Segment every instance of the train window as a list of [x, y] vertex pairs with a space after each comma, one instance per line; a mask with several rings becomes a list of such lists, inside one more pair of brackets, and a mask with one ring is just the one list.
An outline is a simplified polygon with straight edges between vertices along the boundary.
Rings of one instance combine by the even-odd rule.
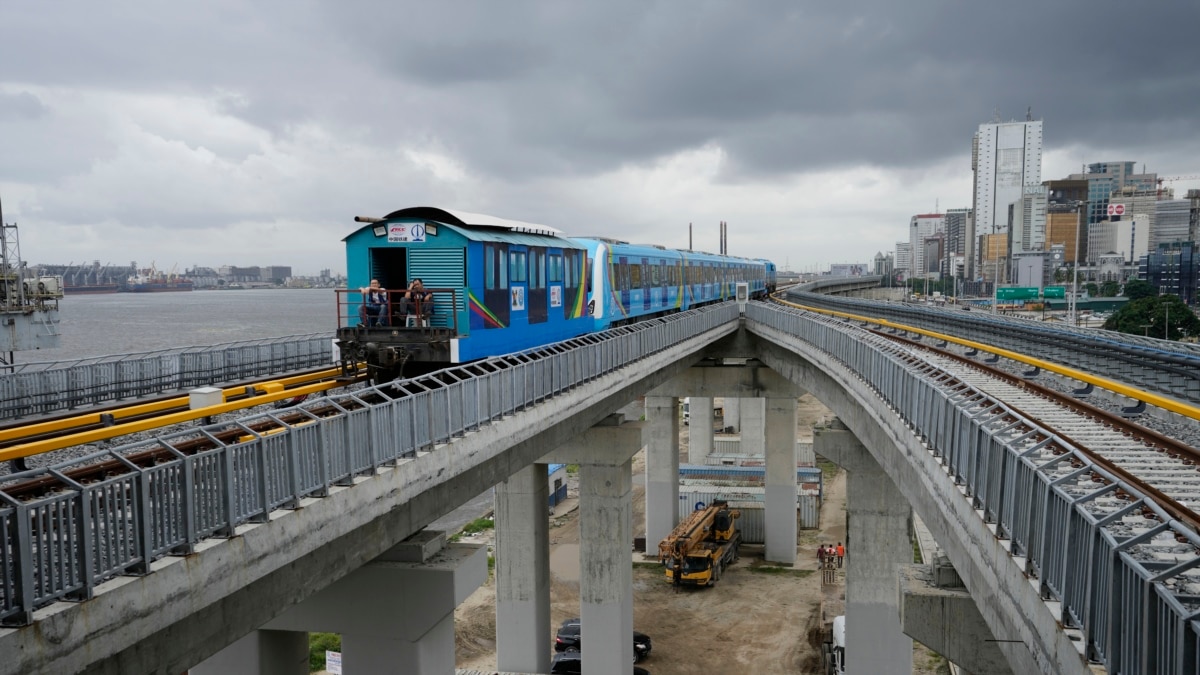
[[634, 265], [630, 266], [631, 282], [633, 288], [641, 288], [642, 272], [641, 265]]
[[534, 249], [530, 251], [530, 264], [529, 268], [530, 274], [529, 280], [531, 289], [544, 289], [546, 286], [546, 255], [544, 251], [539, 249]]
[[526, 252], [516, 251], [510, 251], [509, 256], [509, 278], [512, 283], [524, 283], [528, 281], [527, 256]]
[[560, 283], [564, 281], [564, 270], [563, 266], [564, 260], [564, 256], [560, 254], [550, 254], [549, 259], [548, 279], [552, 283]]
[[504, 247], [488, 244], [484, 246], [485, 280], [485, 290], [507, 289], [507, 269], [504, 263]]
[[657, 286], [661, 285], [662, 280], [661, 265], [652, 265], [651, 270], [652, 274], [651, 286]]

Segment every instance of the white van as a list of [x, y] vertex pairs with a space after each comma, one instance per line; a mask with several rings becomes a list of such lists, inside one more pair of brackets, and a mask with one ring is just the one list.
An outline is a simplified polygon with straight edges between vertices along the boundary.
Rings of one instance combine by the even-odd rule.
[[689, 425], [690, 415], [690, 398], [684, 398], [682, 402], [682, 413], [683, 423], [685, 426]]

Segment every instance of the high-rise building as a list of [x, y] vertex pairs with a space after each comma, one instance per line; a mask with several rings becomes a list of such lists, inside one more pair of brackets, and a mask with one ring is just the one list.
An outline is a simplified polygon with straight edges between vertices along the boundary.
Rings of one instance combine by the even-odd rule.
[[1022, 197], [1010, 204], [1008, 225], [1009, 233], [1010, 257], [1016, 253], [1043, 251], [1045, 246], [1045, 228], [1047, 197], [1047, 189], [1043, 184], [1026, 185]]
[[1200, 255], [1194, 242], [1173, 242], [1163, 244], [1143, 258], [1140, 262], [1138, 273], [1140, 279], [1150, 282], [1160, 293], [1177, 295], [1189, 305], [1194, 305], [1197, 300], [1197, 288], [1200, 281]]
[[1191, 208], [1191, 199], [1162, 199], [1156, 203], [1156, 213], [1154, 230], [1150, 232], [1150, 250], [1156, 250], [1160, 244], [1177, 242], [1192, 241], [1190, 224]]
[[[1086, 252], [1087, 238], [1083, 231], [1085, 227], [1083, 212], [1085, 208], [1085, 202], [1074, 202], [1070, 203], [1050, 203], [1047, 208], [1047, 243], [1052, 249], [1056, 246], [1062, 247], [1062, 258], [1053, 262], [1062, 267], [1086, 260]], [[1075, 249], [1078, 241], [1079, 251]]]
[[[967, 259], [971, 265], [977, 264], [981, 258], [974, 250], [981, 235], [1007, 234], [1009, 205], [1023, 197], [1024, 185], [1041, 183], [1042, 137], [1042, 121], [1027, 119], [1023, 121], [985, 123], [980, 125], [973, 138], [972, 151], [972, 167], [974, 178], [974, 223], [967, 239]], [[978, 270], [973, 266], [969, 274], [978, 274]]]
[[1008, 236], [1003, 234], [984, 234], [979, 237], [980, 258], [979, 263], [979, 276], [990, 283], [1007, 283], [1005, 263], [1008, 246], [1007, 242]]
[[[948, 257], [952, 259], [965, 257], [967, 247], [967, 238], [974, 212], [969, 208], [948, 209], [944, 215], [946, 238], [945, 244]], [[960, 273], [951, 270], [942, 270], [949, 275], [956, 276]]]
[[874, 274], [879, 275], [884, 277], [883, 285], [890, 286], [890, 280], [894, 271], [894, 257], [890, 254], [885, 254], [878, 251], [874, 259]]
[[912, 255], [911, 267], [909, 269], [909, 277], [925, 276], [929, 268], [928, 262], [925, 253], [925, 239], [930, 236], [945, 229], [945, 219], [943, 214], [938, 213], [914, 215], [910, 220], [909, 243], [911, 247]]
[[912, 246], [909, 242], [897, 242], [895, 254], [895, 270], [903, 275], [902, 281], [911, 277], [913, 257]]
[[1108, 211], [1111, 196], [1120, 189], [1128, 186], [1143, 191], [1158, 191], [1157, 174], [1153, 173], [1134, 174], [1135, 161], [1122, 161], [1120, 162], [1104, 162], [1088, 164], [1084, 173], [1070, 175], [1068, 180], [1086, 180], [1088, 184], [1088, 224], [1098, 223], [1109, 218]]

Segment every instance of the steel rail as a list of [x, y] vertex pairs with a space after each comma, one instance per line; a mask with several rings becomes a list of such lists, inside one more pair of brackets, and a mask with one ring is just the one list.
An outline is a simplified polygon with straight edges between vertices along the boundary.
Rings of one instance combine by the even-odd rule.
[[1200, 407], [1174, 398], [1136, 388], [1127, 384], [1056, 363], [987, 344], [908, 325], [878, 317], [870, 317], [809, 306], [778, 299], [779, 303], [794, 308], [840, 318], [861, 322], [865, 324], [883, 326], [924, 336], [997, 355], [1105, 389], [1196, 420], [1200, 420]]
[[[1174, 458], [1187, 458], [1181, 464], [1191, 464], [1197, 479], [1197, 490], [1200, 490], [1200, 450], [1107, 410], [1092, 405], [1049, 387], [1030, 381], [996, 366], [980, 362], [957, 353], [877, 330], [868, 331], [885, 339], [906, 344], [911, 347], [937, 354], [968, 366], [1015, 387], [1027, 390], [1042, 398], [1103, 424], [1132, 439], [1146, 445], [1147, 449], [1159, 449]], [[1195, 531], [1200, 532], [1200, 514], [1164, 492], [1150, 482], [1127, 469], [1118, 462], [1091, 448], [1087, 444], [1056, 428], [1036, 411], [1026, 410], [1006, 399], [1005, 405], [1029, 420], [1036, 420], [1055, 436], [1068, 443], [1097, 464], [1143, 491], [1175, 518], [1189, 524]]]
[[[7, 461], [172, 425], [344, 386], [349, 382], [340, 378], [340, 368], [334, 368], [282, 378], [277, 378], [253, 384], [227, 388], [222, 391], [223, 404], [189, 410], [186, 396], [129, 406], [107, 413], [96, 412], [0, 431], [0, 438], [12, 443], [0, 450], [0, 461]], [[112, 415], [115, 424], [107, 424], [103, 415]]]

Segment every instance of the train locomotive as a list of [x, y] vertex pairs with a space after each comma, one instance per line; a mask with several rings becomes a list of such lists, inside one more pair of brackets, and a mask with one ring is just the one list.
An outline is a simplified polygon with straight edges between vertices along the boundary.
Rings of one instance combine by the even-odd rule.
[[[382, 218], [356, 217], [363, 225], [345, 238], [349, 288], [338, 291], [337, 345], [347, 374], [365, 362], [373, 381], [380, 382], [548, 344], [634, 322], [733, 298], [736, 282], [748, 282], [751, 297], [764, 297], [775, 290], [775, 265], [766, 261], [632, 244], [608, 238], [570, 237], [552, 227], [435, 207], [413, 207], [395, 211]], [[407, 294], [407, 290], [418, 279], [423, 283], [425, 296]], [[381, 292], [372, 295], [367, 287], [376, 279]]]

